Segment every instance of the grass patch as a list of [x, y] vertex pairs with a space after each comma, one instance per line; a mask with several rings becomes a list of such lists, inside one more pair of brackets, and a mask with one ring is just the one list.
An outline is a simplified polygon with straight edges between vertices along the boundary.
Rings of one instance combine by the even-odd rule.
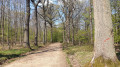
[[[16, 49], [4, 50], [0, 51], [0, 65], [4, 63], [6, 60], [19, 57], [22, 57], [22, 54], [24, 54], [28, 52], [33, 51], [28, 48], [22, 48], [20, 49]], [[37, 50], [39, 47], [33, 46], [31, 46], [33, 50]], [[12, 60], [8, 62], [11, 62], [15, 60], [15, 59]], [[39, 46], [42, 47], [44, 46], [42, 45]]]
[[99, 57], [95, 59], [93, 64], [90, 63], [90, 62], [85, 65], [85, 67], [92, 67], [90, 66], [95, 67], [120, 67], [120, 62], [118, 61], [114, 62], [110, 60], [105, 59], [101, 56], [102, 57]]
[[65, 48], [64, 49], [65, 52], [70, 55], [73, 55], [77, 52], [92, 52], [93, 50], [93, 46], [91, 45], [86, 45], [82, 46], [69, 46]]
[[[67, 52], [65, 53], [69, 56], [70, 55], [74, 55], [75, 57], [78, 61], [80, 66], [83, 67], [86, 63], [90, 62], [91, 58], [92, 60], [93, 54], [93, 47], [94, 46], [90, 45], [76, 46], [72, 46], [68, 45], [70, 46], [63, 44], [64, 50], [63, 48], [64, 52]], [[67, 47], [66, 48], [66, 46], [67, 46]], [[68, 63], [69, 63], [69, 62], [68, 61]]]
[[70, 66], [71, 67], [72, 67], [72, 65], [68, 57], [66, 57], [66, 59], [68, 63]]
[[8, 50], [0, 51], [0, 64], [4, 63], [6, 60], [13, 58], [20, 57], [22, 53], [23, 54], [26, 53], [32, 50], [28, 49], [29, 48], [23, 48], [21, 49], [14, 49]]

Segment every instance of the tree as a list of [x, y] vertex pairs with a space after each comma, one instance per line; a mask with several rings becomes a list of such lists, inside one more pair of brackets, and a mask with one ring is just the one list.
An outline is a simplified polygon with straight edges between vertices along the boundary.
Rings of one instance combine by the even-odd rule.
[[49, 24], [51, 28], [51, 44], [53, 41], [53, 25], [55, 21], [56, 21], [58, 17], [57, 14], [58, 14], [57, 11], [58, 10], [58, 6], [53, 4], [49, 4], [48, 9], [46, 15], [47, 13], [47, 21]]
[[93, 27], [92, 14], [92, 2], [94, 1], [90, 0], [90, 6], [89, 10], [90, 18], [89, 17], [90, 21], [90, 34], [91, 36], [90, 35], [91, 43], [92, 45], [93, 43]]
[[9, 45], [10, 38], [9, 40], [10, 36], [10, 28], [9, 30], [10, 26], [11, 19], [10, 6], [10, 1], [8, 0], [7, 3], [8, 3], [7, 6], [8, 8], [9, 6], [8, 11], [8, 18], [7, 16], [8, 21], [8, 25], [6, 26], [8, 26], [7, 39], [7, 43], [9, 47], [10, 50], [10, 43]]
[[25, 28], [24, 37], [24, 41], [25, 45], [29, 46], [27, 47], [31, 49], [29, 41], [29, 27], [30, 15], [30, 0], [26, 0], [26, 19]]
[[4, 18], [5, 14], [4, 16], [5, 12], [4, 13], [5, 9], [4, 1], [2, 0], [2, 4], [1, 11], [2, 9], [1, 13], [2, 17], [1, 15], [1, 21], [2, 19], [1, 23], [2, 27], [1, 25], [2, 29], [2, 44], [4, 47], [4, 28], [5, 16]]
[[35, 16], [35, 44], [34, 42], [35, 46], [38, 46], [38, 19], [37, 10], [38, 4], [42, 1], [40, 0], [36, 3], [35, 4], [35, 0], [31, 0], [35, 8], [34, 14]]
[[17, 41], [18, 28], [18, 10], [17, 12], [18, 8], [17, 9], [18, 5], [16, 4], [18, 4], [17, 0], [14, 2], [14, 7], [15, 11], [14, 16], [15, 16], [14, 21], [15, 31], [14, 29], [15, 33], [15, 42], [14, 40], [15, 46]]
[[[41, 13], [38, 13], [42, 18], [44, 20], [44, 24], [43, 35], [43, 44], [45, 45], [47, 41], [47, 17], [46, 12], [47, 14], [49, 4], [49, 0], [42, 0], [41, 2], [42, 6], [38, 6], [41, 8]], [[47, 3], [46, 4], [46, 2], [47, 2]]]
[[[111, 16], [110, 1], [111, 0], [93, 0], [94, 11], [94, 15], [95, 29], [95, 40], [94, 45], [95, 43], [94, 48], [95, 53], [94, 51], [94, 56], [91, 62], [93, 65], [93, 67], [96, 67], [96, 64], [103, 62], [104, 65], [105, 63], [105, 67], [109, 67], [107, 66], [107, 62], [108, 62], [110, 61], [114, 63], [118, 60], [117, 59], [115, 52], [115, 49], [113, 43], [114, 45], [113, 30]], [[102, 61], [103, 58], [103, 60], [106, 60], [104, 61]], [[101, 60], [100, 58], [102, 57], [102, 58]]]

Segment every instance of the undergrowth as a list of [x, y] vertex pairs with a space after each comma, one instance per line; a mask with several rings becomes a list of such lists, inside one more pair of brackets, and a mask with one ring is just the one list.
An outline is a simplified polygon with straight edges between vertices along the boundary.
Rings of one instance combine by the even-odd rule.
[[118, 61], [114, 62], [110, 60], [105, 59], [101, 56], [102, 57], [99, 57], [95, 59], [93, 64], [90, 63], [90, 62], [85, 65], [84, 67], [120, 67], [120, 62]]
[[[13, 58], [22, 57], [22, 55], [28, 52], [33, 51], [28, 48], [22, 48], [20, 49], [15, 49], [5, 50], [1, 50], [0, 53], [0, 64], [1, 66], [4, 62], [5, 64], [5, 61]], [[31, 46], [33, 50], [36, 50], [40, 47], [33, 46]], [[8, 62], [14, 61], [12, 60]], [[42, 47], [44, 46], [39, 46]]]
[[28, 49], [29, 48], [23, 48], [21, 49], [14, 49], [2, 51], [0, 51], [0, 64], [4, 63], [6, 60], [13, 58], [20, 57], [22, 53], [23, 54], [28, 52], [32, 50]]
[[[80, 45], [72, 46], [74, 45], [64, 43], [63, 45], [63, 49], [64, 51], [67, 55], [68, 56], [72, 55], [75, 56], [75, 57], [79, 63], [80, 66], [82, 67], [92, 59], [93, 55], [93, 45], [84, 45], [78, 46]], [[70, 63], [69, 61], [68, 63]], [[68, 59], [69, 59], [69, 58], [68, 57]]]

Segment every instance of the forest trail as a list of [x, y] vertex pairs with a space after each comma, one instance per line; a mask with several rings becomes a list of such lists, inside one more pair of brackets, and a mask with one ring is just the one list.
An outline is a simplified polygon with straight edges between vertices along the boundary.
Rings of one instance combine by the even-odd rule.
[[56, 43], [52, 44], [47, 47], [33, 53], [32, 54], [20, 59], [13, 62], [7, 65], [3, 66], [4, 67], [68, 67], [67, 60], [66, 62], [66, 57], [62, 50], [61, 43]]

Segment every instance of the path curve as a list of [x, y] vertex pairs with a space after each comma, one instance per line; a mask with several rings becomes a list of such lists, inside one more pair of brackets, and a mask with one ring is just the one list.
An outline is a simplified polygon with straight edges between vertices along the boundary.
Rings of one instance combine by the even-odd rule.
[[52, 44], [45, 48], [41, 50], [37, 51], [32, 54], [20, 59], [13, 62], [3, 67], [68, 67], [68, 63], [67, 65], [65, 54], [62, 52], [61, 43], [55, 43], [53, 44]]

